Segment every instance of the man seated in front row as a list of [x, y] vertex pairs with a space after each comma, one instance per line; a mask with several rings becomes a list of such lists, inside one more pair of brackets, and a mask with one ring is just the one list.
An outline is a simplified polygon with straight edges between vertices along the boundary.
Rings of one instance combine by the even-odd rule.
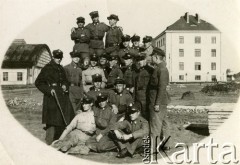
[[120, 150], [120, 151], [117, 156], [119, 158], [123, 158], [127, 156], [133, 157], [134, 153], [135, 153], [136, 149], [142, 146], [143, 138], [143, 137], [148, 135], [149, 133], [149, 125], [147, 120], [143, 118], [140, 114], [140, 105], [136, 104], [130, 104], [128, 108], [126, 117], [124, 121], [118, 122], [111, 126], [110, 127], [110, 131], [114, 136], [113, 135], [113, 140], [117, 143]]
[[85, 147], [85, 142], [93, 135], [96, 130], [96, 126], [94, 117], [94, 113], [92, 109], [93, 104], [93, 100], [89, 97], [85, 97], [82, 101], [82, 109], [78, 111], [78, 113], [71, 122], [66, 128], [60, 137], [58, 141], [56, 141], [51, 145], [55, 148], [63, 152], [66, 152], [74, 154], [86, 154], [89, 152], [89, 148]]

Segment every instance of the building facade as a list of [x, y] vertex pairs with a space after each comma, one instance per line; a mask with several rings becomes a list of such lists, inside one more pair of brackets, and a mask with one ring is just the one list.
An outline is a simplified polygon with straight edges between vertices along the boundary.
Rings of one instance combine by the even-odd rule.
[[202, 21], [197, 13], [195, 16], [190, 15], [187, 13], [183, 16], [173, 24], [167, 27], [167, 29], [160, 34], [154, 38], [153, 45], [165, 51], [166, 55], [166, 60], [170, 75], [170, 82], [201, 82], [222, 81], [226, 81], [225, 75], [221, 68], [222, 63], [221, 58], [221, 32], [215, 27], [211, 24], [203, 20]]
[[1, 85], [21, 85], [34, 84], [35, 81], [42, 68], [48, 63], [50, 62], [51, 58], [51, 52], [49, 48], [46, 44], [28, 44], [23, 40], [15, 40], [9, 48], [5, 54], [0, 73], [0, 81]]

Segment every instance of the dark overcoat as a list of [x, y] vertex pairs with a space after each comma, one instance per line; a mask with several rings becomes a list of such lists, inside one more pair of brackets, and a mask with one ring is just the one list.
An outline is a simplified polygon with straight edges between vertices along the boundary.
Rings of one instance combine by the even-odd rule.
[[64, 92], [62, 88], [62, 85], [66, 85], [68, 91], [68, 83], [65, 72], [62, 66], [57, 64], [52, 60], [51, 62], [45, 65], [42, 69], [35, 82], [36, 87], [44, 94], [43, 99], [42, 121], [43, 125], [44, 124], [55, 126], [65, 126], [65, 124], [59, 108], [55, 99], [51, 94], [51, 89], [55, 89], [61, 107], [65, 118], [68, 125], [74, 116], [74, 112], [71, 104], [69, 98], [68, 93]]

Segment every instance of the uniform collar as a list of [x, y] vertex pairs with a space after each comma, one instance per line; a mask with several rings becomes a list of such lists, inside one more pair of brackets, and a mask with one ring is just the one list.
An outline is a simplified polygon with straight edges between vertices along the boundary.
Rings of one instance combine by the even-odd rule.
[[77, 68], [79, 66], [77, 64], [72, 61], [71, 64], [72, 67], [73, 65], [73, 68]]
[[99, 23], [99, 21], [95, 23], [91, 23], [94, 25], [98, 25]]

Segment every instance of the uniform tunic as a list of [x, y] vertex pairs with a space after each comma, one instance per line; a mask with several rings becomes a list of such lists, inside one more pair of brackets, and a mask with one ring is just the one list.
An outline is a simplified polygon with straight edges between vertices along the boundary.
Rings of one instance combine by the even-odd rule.
[[109, 67], [110, 72], [109, 73], [107, 81], [107, 88], [112, 88], [114, 87], [114, 83], [116, 79], [117, 77], [118, 79], [118, 77], [122, 79], [123, 78], [123, 74], [121, 70], [118, 65], [116, 65], [111, 68]]
[[116, 26], [114, 27], [110, 27], [108, 31], [107, 30], [105, 46], [107, 54], [108, 53], [110, 53], [114, 51], [118, 51], [119, 49], [119, 45], [122, 41], [121, 36], [122, 38], [123, 34], [120, 28]]
[[69, 97], [73, 106], [75, 113], [78, 109], [80, 104], [80, 102], [83, 96], [83, 92], [82, 77], [82, 69], [73, 62], [69, 63], [71, 64], [65, 66], [64, 69], [65, 69], [67, 78], [69, 82]]
[[143, 146], [142, 145], [143, 137], [148, 135], [149, 131], [149, 126], [148, 121], [141, 116], [139, 116], [135, 121], [127, 120], [121, 121], [123, 122], [118, 122], [111, 126], [110, 125], [110, 130], [118, 130], [123, 132], [126, 134], [132, 134], [133, 136], [133, 138], [128, 141], [124, 142], [117, 139], [114, 139], [118, 144], [121, 150], [125, 148], [129, 151], [128, 152], [132, 154], [133, 155], [136, 149]]
[[[110, 106], [108, 104], [105, 108], [95, 107], [94, 108], [94, 114], [96, 126], [96, 135], [92, 137], [87, 141], [86, 145], [91, 149], [98, 152], [102, 152], [105, 151], [110, 150], [116, 147], [113, 141], [108, 137], [109, 129], [109, 125], [112, 125], [117, 122], [117, 120], [116, 116], [112, 111]], [[98, 134], [102, 134], [103, 136], [98, 143], [96, 140], [96, 136], [100, 135]]]
[[75, 44], [73, 48], [73, 50], [77, 50], [78, 52], [82, 52], [89, 53], [89, 49], [90, 35], [90, 31], [86, 28], [75, 28], [75, 32], [74, 30], [71, 34], [71, 39], [74, 40]]
[[119, 94], [113, 90], [110, 90], [109, 95], [110, 95], [109, 102], [117, 106], [118, 108], [118, 119], [125, 115], [126, 109], [127, 111], [127, 105], [128, 107], [130, 103], [133, 103], [133, 99], [131, 95], [127, 90], [122, 90], [124, 91], [120, 94]]
[[89, 23], [86, 27], [90, 32], [90, 43], [89, 45], [91, 49], [90, 51], [93, 51], [90, 53], [96, 53], [98, 56], [102, 54], [103, 53], [104, 45], [103, 39], [105, 34], [109, 29], [109, 25], [108, 27], [105, 23], [101, 23], [100, 22], [96, 23]]
[[147, 111], [147, 103], [146, 105], [147, 98], [147, 88], [149, 83], [150, 77], [154, 69], [148, 66], [145, 66], [136, 71], [135, 88], [135, 101], [140, 102], [141, 104], [142, 109], [141, 110], [142, 116], [146, 119], [148, 119], [149, 115], [149, 111]]
[[[169, 101], [168, 93], [167, 92], [166, 88], [169, 82], [169, 75], [168, 71], [166, 67], [166, 62], [161, 62], [163, 63], [158, 64], [156, 68], [155, 68], [151, 77], [150, 77], [148, 94], [149, 98], [149, 102], [150, 118], [149, 117], [150, 124], [151, 136], [155, 137], [160, 135], [163, 134], [163, 136], [167, 137], [168, 135], [168, 124], [166, 121], [167, 105]], [[154, 107], [155, 105], [159, 105], [160, 109], [159, 111], [155, 111]], [[164, 125], [166, 129], [162, 129]], [[166, 132], [161, 132], [164, 131]]]
[[125, 47], [127, 48], [121, 48], [118, 53], [119, 58], [121, 66], [125, 66], [125, 63], [123, 58], [122, 57], [127, 53], [129, 53], [130, 49], [130, 47]]
[[85, 92], [88, 92], [90, 88], [91, 87], [93, 86], [92, 77], [92, 75], [96, 74], [100, 74], [102, 77], [102, 85], [103, 89], [105, 86], [105, 82], [106, 84], [107, 80], [105, 76], [104, 72], [101, 68], [97, 67], [98, 66], [92, 67], [90, 65], [90, 67], [82, 72], [82, 77], [83, 87]]

